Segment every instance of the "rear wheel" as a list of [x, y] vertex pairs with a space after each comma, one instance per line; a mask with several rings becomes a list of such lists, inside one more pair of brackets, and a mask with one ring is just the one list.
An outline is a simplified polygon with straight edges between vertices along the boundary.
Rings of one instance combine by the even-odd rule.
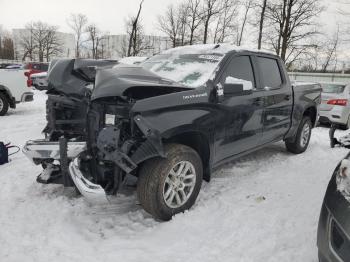
[[176, 144], [170, 144], [165, 147], [166, 153], [166, 158], [157, 158], [149, 160], [142, 166], [139, 175], [137, 191], [140, 203], [145, 210], [156, 218], [165, 221], [170, 220], [172, 216], [178, 213], [183, 212], [191, 207], [195, 202], [201, 187], [203, 172], [201, 159], [196, 151], [187, 146]]
[[310, 119], [308, 116], [304, 116], [304, 117], [301, 122], [297, 131], [296, 137], [294, 141], [292, 142], [285, 141], [287, 142], [285, 142], [287, 150], [295, 154], [299, 154], [304, 152], [307, 148], [308, 147], [311, 136], [312, 124]]
[[9, 105], [8, 101], [6, 97], [3, 93], [0, 92], [0, 116], [4, 116], [7, 113]]

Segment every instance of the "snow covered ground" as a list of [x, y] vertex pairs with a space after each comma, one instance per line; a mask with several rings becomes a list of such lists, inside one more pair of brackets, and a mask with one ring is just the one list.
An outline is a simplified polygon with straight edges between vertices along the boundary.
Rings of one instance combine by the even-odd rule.
[[[224, 167], [213, 175], [212, 183], [204, 183], [196, 205], [188, 212], [175, 216], [171, 222], [156, 222], [138, 206], [134, 189], [128, 189], [116, 199], [116, 203], [109, 206], [90, 207], [82, 198], [73, 197], [59, 186], [37, 184], [35, 180], [41, 168], [33, 165], [21, 152], [11, 158], [11, 163], [0, 167], [0, 261], [52, 262], [57, 261], [153, 261], [256, 261], [260, 262], [279, 261], [312, 261], [317, 262], [316, 231], [320, 207], [324, 193], [332, 172], [336, 165], [348, 152], [344, 149], [330, 149], [328, 143], [328, 128], [315, 128], [308, 151], [301, 155], [293, 155], [286, 152], [283, 143], [275, 144]], [[8, 140], [15, 144], [22, 146], [28, 139], [41, 138], [40, 133], [45, 124], [45, 94], [36, 92], [34, 102], [18, 105], [17, 110], [11, 110], [7, 116], [0, 118], [0, 140]]]

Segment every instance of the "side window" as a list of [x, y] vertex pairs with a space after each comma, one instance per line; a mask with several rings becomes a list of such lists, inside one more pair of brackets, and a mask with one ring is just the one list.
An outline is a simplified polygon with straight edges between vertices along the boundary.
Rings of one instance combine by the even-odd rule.
[[249, 90], [254, 89], [256, 88], [254, 75], [252, 67], [252, 64], [249, 56], [240, 56], [236, 57], [233, 57], [226, 68], [221, 77], [220, 82], [222, 86], [226, 83], [233, 83], [242, 82], [243, 86], [244, 86], [244, 90]]
[[279, 62], [275, 59], [262, 57], [257, 57], [258, 62], [261, 73], [262, 74], [263, 88], [271, 88], [273, 89], [280, 88], [282, 84], [282, 80], [280, 70], [278, 63]]
[[40, 70], [45, 71], [49, 70], [48, 69], [48, 64], [41, 64], [40, 66]]

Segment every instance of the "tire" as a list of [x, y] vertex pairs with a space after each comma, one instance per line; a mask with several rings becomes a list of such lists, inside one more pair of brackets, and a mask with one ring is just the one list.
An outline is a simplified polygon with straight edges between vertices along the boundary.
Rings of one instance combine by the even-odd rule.
[[0, 116], [4, 116], [7, 112], [9, 107], [9, 104], [7, 99], [5, 95], [6, 94], [4, 94], [0, 92]]
[[[304, 116], [298, 128], [296, 136], [295, 141], [291, 142], [286, 141], [285, 144], [288, 151], [295, 154], [300, 154], [304, 152], [307, 148], [311, 137], [312, 127], [311, 119], [307, 116]], [[306, 137], [306, 129], [308, 129], [308, 134]]]
[[[186, 211], [193, 206], [199, 193], [201, 187], [203, 176], [203, 169], [201, 159], [197, 152], [188, 146], [177, 144], [169, 144], [165, 146], [166, 158], [156, 158], [148, 160], [142, 165], [140, 169], [137, 187], [137, 193], [139, 202], [146, 212], [150, 213], [153, 217], [160, 220], [167, 221], [171, 219], [173, 215]], [[175, 173], [181, 169], [184, 171], [182, 175], [176, 176]]]

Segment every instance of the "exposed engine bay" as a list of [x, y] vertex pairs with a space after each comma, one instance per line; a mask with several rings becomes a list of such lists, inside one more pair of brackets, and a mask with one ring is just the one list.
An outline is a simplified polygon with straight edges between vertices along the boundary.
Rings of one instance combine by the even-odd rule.
[[192, 89], [182, 86], [178, 83], [163, 79], [149, 71], [137, 66], [119, 65], [113, 61], [77, 60], [66, 60], [53, 61], [49, 73], [49, 83], [48, 98], [46, 106], [47, 114], [47, 125], [43, 131], [45, 135], [45, 140], [28, 141], [23, 150], [35, 163], [43, 165], [43, 171], [36, 180], [41, 183], [56, 183], [68, 186], [77, 186], [80, 192], [98, 190], [103, 191], [108, 195], [115, 195], [127, 174], [135, 175], [139, 164], [149, 158], [163, 155], [161, 139], [159, 135], [142, 116], [133, 111], [132, 108], [137, 101], [147, 98]]

